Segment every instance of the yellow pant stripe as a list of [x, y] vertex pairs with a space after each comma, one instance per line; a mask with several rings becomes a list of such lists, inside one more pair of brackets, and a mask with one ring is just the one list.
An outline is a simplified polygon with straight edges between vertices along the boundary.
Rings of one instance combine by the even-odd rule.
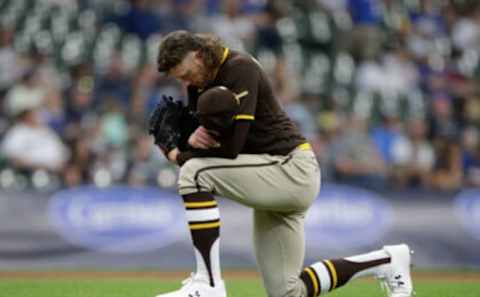
[[314, 273], [310, 267], [308, 267], [304, 269], [307, 272], [311, 279], [313, 284], [314, 290], [314, 296], [318, 296], [319, 294], [319, 285], [316, 277]]
[[189, 226], [191, 231], [192, 230], [210, 229], [212, 228], [220, 227], [220, 222], [214, 222], [210, 223], [206, 223], [190, 224]]
[[298, 149], [303, 150], [311, 150], [312, 148], [310, 144], [308, 143], [302, 143], [304, 144], [299, 144], [301, 145], [297, 146]]
[[333, 264], [330, 260], [325, 260], [325, 262], [327, 265], [329, 270], [330, 270], [332, 277], [332, 283], [331, 290], [335, 289], [337, 285], [337, 275], [336, 270]]
[[205, 207], [216, 206], [217, 204], [218, 203], [214, 200], [210, 201], [200, 202], [186, 202], [184, 203], [186, 208], [200, 208]]
[[235, 121], [236, 120], [253, 120], [256, 118], [253, 115], [241, 114], [234, 116]]

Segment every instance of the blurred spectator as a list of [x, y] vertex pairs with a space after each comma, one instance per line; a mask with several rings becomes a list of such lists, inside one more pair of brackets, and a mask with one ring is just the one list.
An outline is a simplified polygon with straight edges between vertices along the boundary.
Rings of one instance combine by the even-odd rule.
[[14, 117], [24, 110], [30, 108], [43, 105], [45, 101], [45, 97], [47, 90], [45, 86], [40, 83], [38, 75], [37, 69], [33, 68], [25, 72], [22, 77], [21, 81], [10, 89], [6, 95], [5, 100], [5, 105], [4, 107], [7, 112], [9, 116]]
[[0, 98], [4, 96], [5, 93], [12, 84], [14, 84], [24, 71], [25, 63], [22, 63], [20, 57], [14, 49], [12, 44], [14, 36], [14, 28], [10, 26], [0, 24]]
[[64, 185], [68, 187], [78, 186], [84, 184], [91, 182], [92, 178], [91, 165], [94, 161], [94, 155], [90, 147], [90, 139], [86, 135], [80, 134], [77, 138], [72, 140], [70, 144], [71, 150], [71, 154], [67, 165], [64, 171]]
[[98, 147], [94, 148], [95, 152], [95, 159], [93, 165], [91, 166], [93, 182], [98, 186], [108, 186], [112, 184], [125, 182], [125, 178], [127, 173], [127, 160], [124, 152], [120, 147], [110, 146], [104, 147]]
[[331, 110], [330, 110], [319, 113], [318, 117], [319, 129], [315, 135], [309, 140], [311, 144], [321, 168], [322, 181], [331, 182], [335, 181], [335, 158], [333, 142], [335, 139], [336, 135], [340, 133], [341, 125], [344, 119], [341, 113]]
[[128, 3], [129, 4], [126, 12], [116, 18], [115, 21], [121, 28], [124, 32], [129, 33], [135, 34], [141, 38], [141, 39], [145, 40], [151, 35], [161, 31], [161, 25], [159, 16], [155, 14], [153, 8], [152, 10], [153, 1], [149, 0], [129, 0]]
[[138, 133], [138, 136], [135, 137], [132, 144], [132, 150], [129, 155], [127, 183], [130, 185], [140, 185], [157, 184], [159, 169], [166, 166], [170, 166], [168, 161], [164, 157], [155, 147], [150, 136], [143, 133]]
[[142, 122], [145, 115], [149, 113], [146, 109], [146, 102], [150, 93], [154, 86], [158, 78], [158, 74], [154, 66], [150, 64], [145, 64], [140, 70], [135, 78], [133, 85], [131, 101], [130, 107], [131, 117], [133, 119], [137, 122]]
[[282, 18], [287, 13], [283, 10], [288, 9], [288, 7], [282, 7], [278, 4], [275, 4], [275, 1], [268, 1], [267, 4], [263, 10], [257, 14], [255, 18], [256, 20], [255, 41], [253, 50], [257, 53], [263, 50], [266, 50], [273, 53], [276, 56], [283, 56], [283, 41], [281, 36], [276, 25], [278, 20]]
[[63, 83], [61, 74], [58, 69], [55, 65], [51, 56], [42, 50], [37, 48], [33, 48], [30, 55], [31, 63], [30, 68], [36, 69], [37, 78], [39, 84], [44, 86], [47, 91], [57, 91], [61, 90]]
[[381, 17], [382, 9], [380, 0], [348, 0], [348, 7], [353, 24], [353, 28], [351, 36], [351, 51], [355, 58], [360, 59], [371, 58], [377, 56], [382, 44], [383, 33], [379, 27], [381, 23]]
[[268, 1], [264, 9], [256, 15], [256, 33], [254, 45], [252, 50], [259, 61], [270, 76], [274, 92], [280, 102], [287, 103], [295, 99], [298, 95], [298, 85], [297, 80], [291, 78], [298, 75], [289, 66], [286, 59], [283, 48], [284, 44], [282, 38], [276, 25], [279, 19], [284, 15], [287, 8], [283, 7], [274, 1]]
[[464, 181], [464, 185], [468, 187], [480, 187], [480, 134], [479, 129], [473, 127], [469, 127], [463, 131], [462, 138], [462, 143], [463, 147], [462, 154], [462, 158]]
[[115, 52], [112, 56], [105, 74], [96, 77], [95, 90], [94, 96], [96, 101], [98, 102], [107, 97], [112, 98], [112, 97], [117, 99], [124, 110], [128, 110], [130, 101], [132, 86], [131, 78], [126, 71], [126, 68], [119, 52]]
[[210, 21], [206, 19], [205, 14], [208, 13], [204, 11], [201, 6], [204, 2], [197, 0], [169, 0], [171, 1], [164, 1], [168, 3], [170, 7], [161, 12], [162, 22], [162, 32], [166, 33], [175, 30], [186, 30], [198, 32], [206, 32], [211, 31]]
[[419, 118], [409, 120], [408, 127], [408, 132], [406, 136], [398, 137], [392, 146], [392, 160], [393, 166], [392, 170], [393, 176], [393, 186], [401, 188], [411, 188], [420, 187], [426, 189], [428, 186], [428, 178], [434, 164], [435, 158], [435, 152], [433, 147], [427, 138], [427, 128], [424, 120]]
[[[327, 10], [314, 0], [301, 1], [296, 0], [292, 2], [290, 10], [296, 12], [290, 15], [293, 27], [288, 30], [284, 29], [284, 34], [293, 31], [287, 35], [290, 44], [288, 48], [292, 50], [291, 57], [291, 63], [295, 66], [301, 68], [296, 70], [301, 76], [297, 83], [299, 87], [301, 94], [311, 96], [318, 100], [318, 96], [327, 96], [332, 88], [331, 80], [333, 68], [330, 61], [335, 57], [336, 52], [335, 45], [337, 29], [332, 16], [328, 14]], [[295, 38], [295, 46], [290, 42]]]
[[454, 47], [463, 51], [474, 50], [478, 50], [480, 47], [480, 6], [478, 3], [474, 3], [471, 7], [467, 8], [457, 21], [454, 24], [452, 30], [452, 39]]
[[359, 65], [355, 78], [357, 91], [378, 94], [382, 100], [381, 105], [382, 112], [394, 116], [400, 116], [401, 99], [406, 97], [405, 101], [412, 110], [410, 113], [414, 113], [413, 109], [422, 109], [424, 104], [423, 99], [416, 96], [412, 96], [412, 92], [418, 89], [419, 85], [419, 76], [415, 65], [411, 60], [409, 54], [403, 46], [399, 43], [389, 50], [382, 54], [383, 56], [373, 60], [366, 60]]
[[76, 86], [71, 89], [68, 94], [68, 99], [66, 109], [68, 121], [71, 123], [80, 124], [86, 115], [93, 112], [93, 106], [94, 108], [93, 99], [93, 95], [90, 90], [84, 88], [80, 86]]
[[395, 116], [387, 115], [382, 115], [382, 119], [379, 125], [372, 127], [370, 134], [375, 145], [378, 151], [379, 151], [384, 162], [388, 167], [392, 166], [394, 162], [394, 146], [397, 142], [402, 136], [402, 124], [399, 117]]
[[299, 102], [291, 102], [293, 103], [285, 104], [284, 108], [289, 117], [293, 120], [300, 130], [303, 135], [308, 139], [313, 138], [316, 132], [316, 123], [313, 115], [306, 105]]
[[51, 129], [42, 122], [38, 110], [33, 108], [29, 108], [23, 110], [17, 114], [16, 119], [12, 127], [7, 131], [2, 143], [2, 152], [6, 157], [10, 165], [18, 169], [28, 172], [32, 172], [37, 169], [44, 169], [53, 172], [59, 172], [63, 169], [69, 153], [62, 141]]
[[255, 36], [255, 26], [250, 16], [242, 12], [241, 7], [242, 0], [228, 0], [223, 2], [223, 13], [216, 15], [211, 18], [211, 30], [222, 39], [227, 47], [241, 51], [249, 51], [252, 49]]
[[111, 146], [119, 148], [124, 150], [128, 140], [128, 126], [125, 111], [126, 110], [122, 109], [117, 100], [110, 98], [105, 98], [105, 102], [103, 104], [105, 111], [102, 115], [100, 119], [101, 130], [99, 140], [106, 146]]
[[55, 89], [52, 89], [46, 94], [45, 99], [45, 103], [40, 109], [41, 116], [44, 122], [59, 135], [64, 138], [65, 129], [67, 121], [65, 110], [65, 106], [62, 95], [60, 91]]
[[445, 18], [441, 15], [442, 9], [440, 1], [422, 0], [419, 4], [418, 10], [411, 11], [411, 24], [410, 31], [407, 38], [408, 46], [413, 55], [418, 59], [436, 59], [436, 63], [441, 63], [441, 57], [447, 54], [448, 44], [445, 44], [445, 39], [447, 32], [447, 26]]
[[420, 0], [418, 10], [411, 11], [411, 24], [413, 27], [414, 32], [428, 38], [443, 36], [447, 33], [447, 26], [446, 21], [442, 13], [443, 4], [438, 1], [430, 0]]
[[380, 59], [366, 59], [358, 65], [355, 82], [355, 86], [358, 91], [369, 92], [380, 92], [383, 88], [384, 79], [383, 78], [384, 73]]
[[477, 126], [475, 127], [480, 127], [480, 94], [473, 96], [465, 103], [465, 107], [464, 112], [465, 119], [468, 123]]
[[350, 12], [352, 20], [354, 24], [361, 25], [369, 25], [373, 26], [378, 25], [381, 21], [381, 1], [373, 0], [348, 0], [348, 8]]
[[461, 149], [459, 141], [452, 136], [439, 136], [434, 140], [435, 156], [434, 166], [429, 177], [429, 183], [431, 188], [436, 190], [449, 191], [458, 190], [462, 185], [462, 180], [463, 176], [462, 165]]
[[65, 113], [67, 121], [65, 129], [65, 136], [68, 139], [74, 139], [82, 129], [87, 129], [96, 125], [95, 121], [98, 117], [97, 111], [95, 111], [94, 92], [93, 94], [94, 86], [94, 80], [87, 66], [81, 65], [73, 70], [72, 79], [73, 81], [71, 86], [67, 90], [65, 95], [67, 99], [65, 107]]
[[366, 119], [351, 114], [345, 126], [341, 129], [340, 133], [333, 141], [332, 146], [332, 150], [334, 162], [336, 179], [341, 182], [377, 190], [385, 189], [386, 183], [386, 168], [383, 160], [374, 143], [368, 134], [368, 125]]
[[138, 121], [145, 120], [153, 109], [161, 99], [162, 95], [171, 96], [177, 100], [185, 102], [186, 96], [185, 91], [179, 83], [170, 77], [161, 77], [155, 72], [153, 68], [146, 67], [143, 75], [140, 75], [136, 83], [134, 94], [134, 109], [138, 117], [140, 117]]
[[431, 113], [429, 120], [430, 122], [430, 133], [429, 138], [434, 139], [438, 137], [451, 137], [455, 135], [458, 135], [459, 127], [453, 116], [453, 110], [452, 101], [447, 98], [441, 97], [433, 100], [430, 111]]

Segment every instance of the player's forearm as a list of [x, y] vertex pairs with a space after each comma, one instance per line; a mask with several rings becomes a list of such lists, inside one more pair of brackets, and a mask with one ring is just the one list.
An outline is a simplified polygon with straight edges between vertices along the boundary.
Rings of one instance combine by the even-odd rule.
[[204, 149], [194, 149], [185, 151], [179, 153], [176, 159], [178, 164], [181, 166], [187, 161], [192, 158], [209, 157], [225, 158], [230, 159], [235, 159], [242, 150], [245, 144], [249, 129], [250, 125], [250, 122], [238, 122], [236, 124], [234, 132], [232, 136], [224, 139], [221, 143], [220, 147], [216, 148]]
[[181, 166], [190, 159], [195, 158], [202, 158], [213, 157], [218, 158], [235, 159], [238, 155], [240, 153], [240, 149], [237, 147], [223, 143], [220, 147], [216, 148], [204, 149], [194, 149], [182, 152], [180, 152], [176, 158], [177, 163]]

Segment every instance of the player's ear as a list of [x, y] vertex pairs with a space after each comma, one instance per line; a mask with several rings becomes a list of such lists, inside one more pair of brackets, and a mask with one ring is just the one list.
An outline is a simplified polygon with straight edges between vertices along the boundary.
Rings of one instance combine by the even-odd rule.
[[197, 50], [194, 52], [193, 59], [194, 63], [203, 63], [203, 54], [201, 50]]

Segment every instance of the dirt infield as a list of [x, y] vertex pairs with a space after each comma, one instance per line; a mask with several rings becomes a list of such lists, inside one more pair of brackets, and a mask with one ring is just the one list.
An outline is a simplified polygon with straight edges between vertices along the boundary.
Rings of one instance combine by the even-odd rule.
[[[181, 279], [186, 277], [189, 273], [182, 271], [163, 272], [155, 271], [0, 271], [0, 279], [93, 279], [132, 278], [154, 278], [162, 280], [175, 279]], [[440, 281], [471, 282], [476, 282], [480, 283], [480, 271], [417, 271], [413, 273], [413, 278], [417, 280]], [[227, 271], [224, 278], [255, 278], [259, 277], [257, 272], [252, 271]]]

